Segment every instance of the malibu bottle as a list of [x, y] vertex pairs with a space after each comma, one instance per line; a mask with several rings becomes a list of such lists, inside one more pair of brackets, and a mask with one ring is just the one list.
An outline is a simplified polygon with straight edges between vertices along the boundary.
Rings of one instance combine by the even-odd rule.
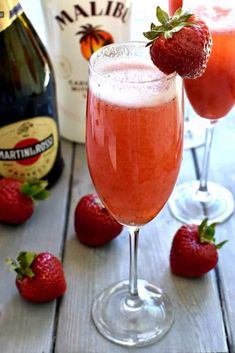
[[48, 49], [52, 58], [55, 71], [58, 90], [58, 103], [60, 127], [62, 136], [70, 140], [77, 142], [85, 142], [85, 124], [86, 100], [88, 73], [88, 61], [92, 53], [99, 48], [105, 45], [115, 42], [125, 41], [129, 40], [131, 0], [121, 0], [117, 1], [103, 0], [92, 1], [84, 0], [77, 1], [69, 0], [41, 0], [42, 7], [46, 22], [46, 28], [48, 43]]

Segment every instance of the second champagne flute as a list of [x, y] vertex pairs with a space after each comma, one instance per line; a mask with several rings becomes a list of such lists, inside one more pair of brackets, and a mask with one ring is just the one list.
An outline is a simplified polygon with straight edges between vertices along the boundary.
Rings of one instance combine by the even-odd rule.
[[[202, 124], [200, 120], [201, 120], [193, 110], [190, 105], [190, 104], [186, 95], [184, 95], [184, 149], [189, 149], [198, 147], [204, 144], [205, 142], [205, 135], [206, 125]], [[178, 8], [183, 7], [183, 0], [168, 0], [168, 8], [170, 16], [174, 15], [175, 12]]]
[[184, 80], [184, 85], [186, 93], [192, 106], [198, 115], [210, 122], [206, 130], [206, 139], [204, 156], [202, 165], [200, 181], [194, 181], [180, 185], [175, 190], [169, 202], [170, 209], [173, 215], [182, 222], [200, 224], [202, 219], [206, 217], [212, 222], [222, 222], [228, 219], [234, 211], [234, 201], [232, 193], [224, 187], [214, 182], [208, 182], [208, 176], [209, 160], [214, 129], [215, 123], [222, 118], [233, 108], [235, 101], [234, 89], [235, 85], [235, 66], [234, 62], [235, 50], [235, 3], [230, 1], [218, 0], [200, 0], [184, 0], [184, 6], [190, 8], [203, 19], [205, 20], [211, 30], [213, 42], [211, 55], [205, 72], [201, 77], [194, 80]]

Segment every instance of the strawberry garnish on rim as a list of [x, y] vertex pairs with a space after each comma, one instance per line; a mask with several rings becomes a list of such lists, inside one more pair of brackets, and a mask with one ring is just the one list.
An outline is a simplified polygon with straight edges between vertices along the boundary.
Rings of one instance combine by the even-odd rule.
[[146, 45], [150, 47], [150, 55], [153, 62], [161, 71], [168, 75], [176, 71], [183, 78], [193, 79], [201, 76], [204, 72], [209, 59], [212, 45], [212, 39], [208, 28], [205, 22], [190, 12], [184, 12], [180, 7], [175, 13], [172, 17], [171, 17], [158, 6], [156, 10], [156, 15], [159, 25], [151, 24], [149, 31], [143, 33], [146, 38], [151, 41]]

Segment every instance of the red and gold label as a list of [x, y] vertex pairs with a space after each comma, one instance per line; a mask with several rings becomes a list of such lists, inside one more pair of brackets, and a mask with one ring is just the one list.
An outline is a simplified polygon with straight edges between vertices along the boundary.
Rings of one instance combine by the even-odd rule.
[[54, 165], [58, 150], [58, 132], [56, 123], [52, 118], [46, 117], [36, 117], [5, 126], [0, 129], [0, 175], [4, 177], [17, 178], [15, 179], [25, 180], [40, 179], [47, 175]]
[[19, 1], [15, 0], [0, 0], [0, 32], [4, 30], [11, 25], [11, 24], [23, 11]]

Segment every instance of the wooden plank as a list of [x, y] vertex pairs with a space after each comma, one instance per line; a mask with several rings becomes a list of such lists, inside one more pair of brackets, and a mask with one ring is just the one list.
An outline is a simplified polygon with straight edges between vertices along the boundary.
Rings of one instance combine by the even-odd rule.
[[54, 318], [56, 302], [39, 305], [34, 304], [24, 301], [19, 295], [15, 285], [15, 274], [7, 272], [4, 266], [4, 260], [8, 257], [15, 258], [20, 250], [29, 250], [37, 252], [44, 251], [48, 251], [60, 257], [63, 241], [64, 229], [66, 218], [66, 214], [72, 155], [72, 144], [68, 142], [63, 141], [63, 153], [66, 164], [65, 168], [61, 177], [57, 184], [50, 191], [51, 195], [50, 198], [38, 206], [32, 217], [24, 225], [12, 227], [4, 225], [0, 225], [0, 259], [1, 263], [0, 270], [0, 349], [1, 353], [50, 353], [53, 342]]
[[[94, 190], [87, 168], [84, 146], [77, 146], [76, 153], [71, 209], [65, 250], [64, 265], [69, 287], [66, 295], [61, 303], [56, 343], [55, 353], [104, 353], [112, 351], [114, 353], [128, 352], [139, 353], [139, 349], [128, 349], [111, 343], [102, 337], [96, 330], [92, 322], [90, 311], [93, 299], [100, 291], [112, 283], [123, 279], [128, 278], [128, 266], [129, 260], [128, 237], [127, 233], [124, 229], [121, 235], [109, 244], [100, 248], [93, 249], [82, 245], [75, 237], [73, 224], [74, 220], [74, 207], [81, 196]], [[180, 224], [170, 216], [167, 205], [155, 220], [143, 228], [140, 238], [139, 265], [139, 276], [155, 283], [166, 291], [172, 300], [175, 310], [175, 322], [170, 332], [158, 344], [141, 348], [141, 353], [156, 353], [156, 351], [163, 353], [207, 353], [218, 352], [223, 353], [228, 352], [226, 342], [222, 316], [214, 271], [202, 278], [189, 280], [172, 275], [169, 270], [169, 254], [172, 237]], [[188, 150], [185, 155], [180, 178], [185, 180], [187, 174], [190, 178], [193, 170], [192, 161]]]
[[[235, 223], [234, 213], [229, 220], [218, 226], [217, 233], [218, 242], [228, 238], [229, 241], [219, 252], [218, 279], [220, 283], [221, 297], [222, 297], [228, 340], [231, 352], [235, 352], [235, 334], [234, 330], [235, 324], [235, 303], [234, 299], [235, 289], [235, 284], [234, 280], [235, 276], [235, 268], [233, 264], [235, 257], [235, 239], [234, 235]], [[230, 190], [235, 198], [235, 157], [234, 153], [235, 149], [235, 119], [235, 109], [225, 119], [220, 121], [215, 128], [214, 138], [212, 146], [211, 157], [209, 169], [209, 180], [216, 182], [224, 186]], [[203, 150], [200, 148], [198, 155], [201, 160]]]

